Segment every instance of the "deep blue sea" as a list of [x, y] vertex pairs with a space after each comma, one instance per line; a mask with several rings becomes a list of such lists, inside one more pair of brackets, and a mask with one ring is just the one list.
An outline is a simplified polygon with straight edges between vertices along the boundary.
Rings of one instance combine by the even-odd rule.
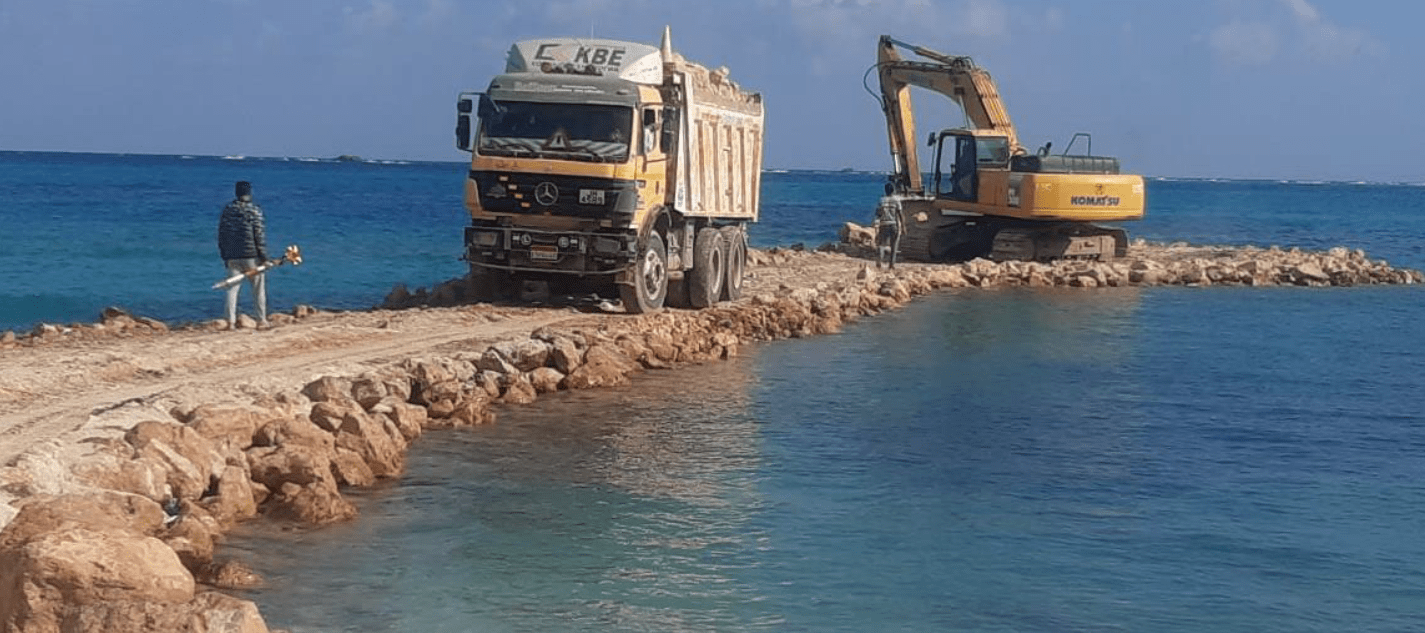
[[[754, 345], [733, 361], [642, 376], [633, 387], [551, 395], [532, 406], [501, 410], [498, 424], [473, 430], [429, 433], [413, 447], [408, 475], [355, 496], [363, 515], [353, 523], [314, 531], [278, 532], [253, 524], [226, 544], [268, 578], [268, 588], [252, 593], [271, 625], [295, 631], [1175, 631], [1308, 632], [1425, 631], [1425, 286], [1338, 288], [1184, 288], [955, 291], [919, 299], [900, 311], [863, 320], [838, 335]], [[368, 307], [395, 284], [426, 285], [459, 275], [461, 165], [0, 153], [0, 267], [0, 329], [94, 318], [111, 303], [169, 320], [212, 318], [222, 299], [207, 287], [223, 273], [213, 245], [217, 214], [238, 179], [253, 180], [274, 244], [300, 243], [309, 262], [269, 277], [273, 306]], [[1425, 185], [1152, 179], [1147, 220], [1126, 226], [1134, 237], [1201, 244], [1361, 248], [1396, 265], [1425, 269]], [[829, 241], [843, 220], [868, 221], [881, 187], [876, 173], [766, 173], [756, 246]]]

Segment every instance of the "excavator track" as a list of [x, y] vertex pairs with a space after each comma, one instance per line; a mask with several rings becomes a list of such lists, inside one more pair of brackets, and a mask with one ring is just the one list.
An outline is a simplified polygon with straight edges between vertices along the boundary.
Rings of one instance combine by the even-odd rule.
[[1064, 259], [1080, 259], [1106, 261], [1127, 255], [1127, 235], [1123, 230], [1083, 224], [1055, 224], [1047, 226], [1021, 226], [1000, 228], [995, 234], [988, 258], [997, 261], [1050, 261]]
[[966, 261], [977, 258], [986, 258], [997, 261], [1046, 261], [1073, 259], [1106, 261], [1126, 256], [1128, 244], [1126, 232], [1121, 229], [1071, 222], [1035, 223], [984, 216], [923, 216], [908, 223], [900, 244], [900, 257], [909, 260], [935, 262]]

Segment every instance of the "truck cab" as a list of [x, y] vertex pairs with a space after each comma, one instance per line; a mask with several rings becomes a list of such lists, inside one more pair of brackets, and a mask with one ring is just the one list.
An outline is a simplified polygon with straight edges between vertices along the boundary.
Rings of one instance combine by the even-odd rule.
[[[457, 105], [456, 145], [473, 155], [465, 183], [465, 206], [472, 220], [465, 232], [465, 253], [478, 294], [497, 294], [523, 279], [544, 280], [562, 288], [598, 291], [614, 288], [631, 312], [658, 310], [667, 297], [695, 308], [725, 298], [727, 251], [736, 250], [745, 258], [745, 222], [756, 220], [756, 184], [760, 169], [761, 96], [746, 124], [756, 135], [732, 135], [727, 127], [702, 120], [714, 91], [704, 87], [712, 73], [673, 54], [665, 36], [664, 48], [609, 40], [557, 39], [520, 41], [511, 48], [504, 73], [494, 77], [485, 91], [461, 93]], [[710, 227], [722, 235], [716, 282], [697, 283], [697, 235]], [[698, 152], [736, 141], [738, 152]], [[742, 262], [738, 260], [735, 286], [740, 289]], [[742, 151], [755, 142], [756, 152]]]

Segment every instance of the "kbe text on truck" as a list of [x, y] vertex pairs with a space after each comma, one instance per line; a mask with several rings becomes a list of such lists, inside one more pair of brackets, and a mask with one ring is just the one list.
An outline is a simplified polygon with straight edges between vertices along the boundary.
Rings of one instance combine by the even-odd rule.
[[758, 219], [764, 114], [761, 95], [739, 89], [724, 69], [712, 70], [687, 61], [672, 51], [666, 29], [661, 47], [599, 39], [547, 39], [516, 42], [509, 52], [505, 73], [494, 77], [484, 93], [461, 93], [458, 103], [457, 147], [473, 153], [464, 196], [471, 223], [465, 230], [465, 258], [470, 264], [472, 286], [479, 295], [499, 296], [525, 280], [543, 280], [561, 292], [616, 292], [628, 312], [643, 313], [664, 307], [703, 307], [740, 296], [746, 266], [747, 224]]

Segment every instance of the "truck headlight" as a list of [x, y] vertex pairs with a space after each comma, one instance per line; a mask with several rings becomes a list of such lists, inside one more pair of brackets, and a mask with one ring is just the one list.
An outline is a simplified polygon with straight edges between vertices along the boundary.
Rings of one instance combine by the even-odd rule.
[[475, 233], [475, 241], [478, 246], [489, 247], [495, 246], [499, 240], [499, 233], [483, 231]]

